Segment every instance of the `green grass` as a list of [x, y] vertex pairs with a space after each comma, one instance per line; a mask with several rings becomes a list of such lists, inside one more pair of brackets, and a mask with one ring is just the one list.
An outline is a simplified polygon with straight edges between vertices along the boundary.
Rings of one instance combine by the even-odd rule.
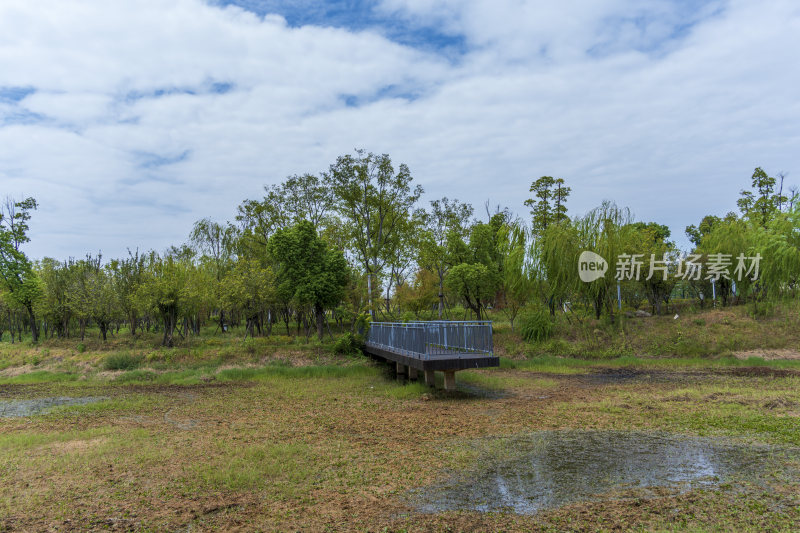
[[282, 497], [292, 497], [308, 491], [311, 487], [305, 483], [314, 472], [314, 456], [309, 446], [302, 443], [262, 443], [244, 447], [220, 444], [213, 453], [213, 457], [197, 466], [194, 472], [196, 479], [195, 483], [203, 489], [237, 491], [265, 490]]
[[144, 359], [140, 356], [132, 355], [126, 351], [109, 355], [105, 358], [104, 367], [107, 370], [132, 370], [139, 367]]
[[484, 370], [482, 371], [464, 371], [457, 373], [457, 382], [470, 384], [482, 388], [493, 390], [502, 390], [523, 387], [551, 388], [557, 386], [558, 382], [552, 379], [541, 378], [539, 379], [530, 379], [525, 377], [515, 376], [500, 376], [496, 375], [490, 370]]
[[780, 369], [800, 369], [800, 360], [765, 360], [759, 357], [752, 357], [745, 359], [730, 357], [709, 358], [705, 357], [644, 358], [632, 356], [625, 356], [602, 360], [591, 360], [551, 356], [536, 356], [523, 360], [501, 358], [501, 368], [527, 370], [548, 373], [556, 373], [569, 374], [581, 373], [596, 368], [610, 367], [615, 368], [630, 367], [634, 368], [674, 370], [687, 369], [749, 367], [757, 366]]
[[22, 384], [45, 383], [50, 383], [76, 381], [79, 377], [76, 373], [54, 372], [41, 370], [10, 377], [0, 377], [0, 384]]
[[389, 385], [385, 393], [391, 398], [401, 400], [407, 400], [420, 398], [423, 394], [431, 394], [431, 388], [423, 383], [415, 382], [410, 382], [402, 385], [396, 384], [393, 386]]

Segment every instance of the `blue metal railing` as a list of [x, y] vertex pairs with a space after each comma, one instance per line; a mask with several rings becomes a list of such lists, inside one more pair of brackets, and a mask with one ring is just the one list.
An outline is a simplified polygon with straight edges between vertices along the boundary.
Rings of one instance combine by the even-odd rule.
[[493, 356], [492, 321], [431, 321], [429, 322], [411, 322], [405, 323], [377, 322], [371, 323], [366, 342], [368, 345], [393, 351], [402, 355], [424, 359], [447, 356], [454, 356], [469, 354]]

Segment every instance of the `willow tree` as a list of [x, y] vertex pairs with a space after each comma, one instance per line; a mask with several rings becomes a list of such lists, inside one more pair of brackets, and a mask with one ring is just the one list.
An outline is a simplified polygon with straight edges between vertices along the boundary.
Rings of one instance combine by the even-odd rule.
[[750, 297], [755, 300], [760, 296], [756, 293], [765, 291], [765, 284], [754, 281], [752, 274], [745, 276], [736, 276], [733, 272], [738, 264], [737, 257], [755, 255], [758, 243], [767, 233], [755, 220], [741, 219], [732, 219], [718, 223], [704, 238], [697, 250], [702, 257], [704, 270], [703, 280], [707, 282], [712, 278], [708, 268], [713, 263], [729, 262], [727, 272], [719, 277], [714, 277], [716, 293], [722, 298], [723, 304], [727, 304], [735, 282], [739, 298], [746, 302]]
[[500, 253], [503, 258], [503, 267], [500, 277], [500, 284], [502, 295], [502, 302], [501, 311], [506, 315], [510, 322], [511, 330], [514, 331], [514, 322], [521, 309], [527, 304], [534, 292], [538, 279], [536, 272], [529, 261], [528, 250], [528, 245], [531, 235], [522, 225], [515, 224], [504, 227], [499, 242]]
[[561, 304], [579, 291], [580, 280], [578, 276], [578, 261], [582, 246], [579, 233], [576, 224], [569, 220], [565, 220], [558, 223], [549, 225], [545, 231], [539, 236], [534, 235], [528, 248], [531, 276], [539, 280], [537, 287], [542, 298], [547, 304], [551, 315], [555, 315], [555, 308]]
[[620, 256], [625, 253], [629, 246], [633, 231], [631, 226], [632, 218], [630, 211], [626, 208], [621, 208], [612, 202], [605, 202], [578, 221], [578, 231], [584, 249], [593, 250], [609, 262], [609, 269], [603, 277], [590, 283], [583, 283], [579, 286], [582, 292], [593, 304], [596, 318], [600, 318], [604, 306], [613, 322], [613, 314], [615, 295], [614, 289], [616, 285], [615, 270], [620, 261]]

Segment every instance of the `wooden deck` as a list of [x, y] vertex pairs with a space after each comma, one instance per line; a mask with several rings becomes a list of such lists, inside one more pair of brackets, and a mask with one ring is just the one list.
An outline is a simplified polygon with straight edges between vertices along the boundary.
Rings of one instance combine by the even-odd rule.
[[429, 354], [402, 354], [387, 348], [377, 346], [366, 342], [365, 351], [372, 355], [421, 371], [453, 371], [478, 368], [499, 367], [499, 357], [483, 354], [453, 352], [449, 353]]

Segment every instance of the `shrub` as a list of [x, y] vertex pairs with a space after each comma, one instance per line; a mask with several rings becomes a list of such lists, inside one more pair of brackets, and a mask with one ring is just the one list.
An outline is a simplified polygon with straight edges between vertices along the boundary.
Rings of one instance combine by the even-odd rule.
[[361, 336], [366, 337], [371, 323], [371, 316], [367, 313], [360, 313], [356, 318], [354, 322], [354, 329], [357, 334]]
[[77, 346], [77, 351], [80, 353], [84, 353], [86, 350], [86, 345], [83, 343], [79, 343]]
[[536, 342], [546, 340], [552, 335], [554, 326], [550, 316], [544, 309], [535, 309], [526, 311], [519, 317], [519, 331], [524, 340], [531, 342]]
[[411, 322], [415, 322], [417, 319], [416, 315], [412, 312], [411, 311], [407, 311], [402, 315], [401, 320], [402, 322], [407, 323]]
[[360, 352], [363, 348], [364, 341], [362, 337], [349, 332], [347, 332], [338, 338], [334, 344], [333, 349], [334, 353], [345, 355], [355, 354]]
[[127, 353], [118, 353], [116, 354], [111, 354], [105, 359], [104, 366], [106, 370], [132, 370], [138, 367], [142, 361], [141, 357], [132, 355]]

